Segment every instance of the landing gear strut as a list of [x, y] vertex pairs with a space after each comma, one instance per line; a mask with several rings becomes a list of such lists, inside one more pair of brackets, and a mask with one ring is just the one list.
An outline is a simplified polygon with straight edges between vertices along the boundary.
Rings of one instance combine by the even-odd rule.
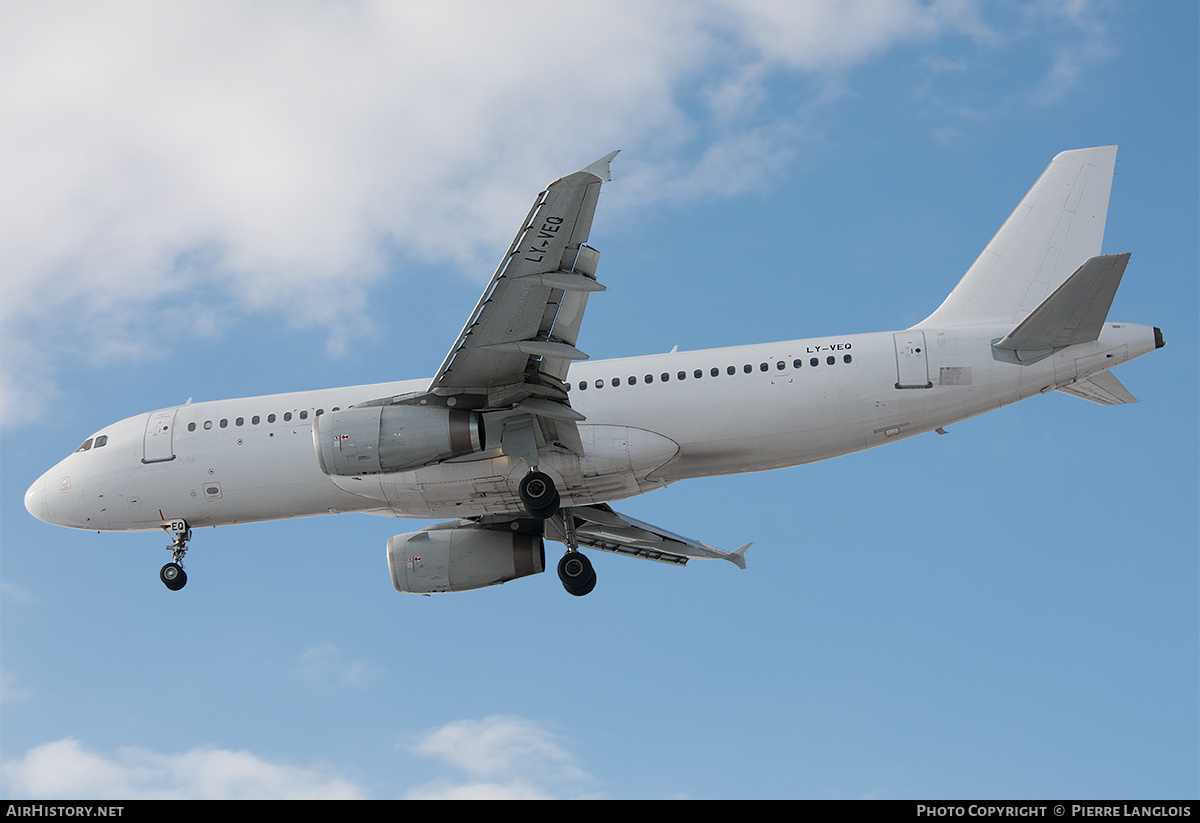
[[519, 497], [527, 512], [533, 517], [545, 520], [557, 514], [561, 519], [567, 552], [559, 561], [557, 569], [560, 580], [568, 593], [580, 597], [591, 592], [596, 584], [596, 574], [590, 560], [579, 551], [575, 527], [575, 520], [570, 507], [560, 508], [561, 500], [552, 478], [534, 467], [521, 481], [518, 488]]
[[168, 589], [176, 592], [186, 586], [187, 576], [182, 566], [183, 559], [187, 550], [187, 543], [191, 537], [190, 529], [185, 521], [181, 519], [175, 519], [163, 528], [172, 539], [172, 545], [167, 547], [172, 553], [173, 561], [164, 565], [160, 571], [160, 579]]
[[578, 542], [576, 534], [574, 517], [570, 507], [566, 507], [559, 512], [563, 523], [567, 552], [560, 560], [557, 567], [558, 575], [566, 591], [575, 596], [584, 596], [595, 588], [597, 577], [590, 560], [578, 550]]

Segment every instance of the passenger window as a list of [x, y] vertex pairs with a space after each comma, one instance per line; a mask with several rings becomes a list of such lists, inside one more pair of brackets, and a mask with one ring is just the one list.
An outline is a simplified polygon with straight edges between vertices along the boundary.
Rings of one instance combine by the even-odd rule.
[[89, 438], [76, 449], [76, 453], [83, 452], [87, 451], [91, 449], [93, 444], [93, 439]]
[[652, 383], [654, 378], [652, 374], [646, 374], [644, 377], [644, 382], [648, 384]]
[[578, 385], [579, 390], [586, 390], [587, 388], [587, 383], [584, 381], [580, 381]]
[[194, 432], [196, 429], [196, 422], [192, 422], [188, 424], [187, 430], [190, 432]]
[[292, 418], [292, 412], [288, 412], [283, 415], [283, 420], [286, 422], [291, 420]]
[[827, 357], [826, 361], [827, 365], [834, 365], [837, 359], [833, 356], [831, 355]]
[[732, 376], [736, 374], [736, 367], [732, 365], [727, 367], [727, 374]]
[[235, 425], [241, 427], [244, 423], [244, 418], [240, 417], [238, 417], [235, 421]]
[[677, 374], [677, 379], [681, 380], [685, 380], [686, 378], [686, 372], [684, 371], [679, 371]]
[[701, 369], [698, 369], [694, 370], [693, 375], [696, 379], [700, 379], [701, 378], [703, 373]]
[[760, 371], [764, 372], [768, 371], [769, 366], [768, 363], [764, 362], [760, 364]]
[[662, 382], [669, 382], [670, 377], [669, 373], [662, 373], [660, 377], [660, 378]]
[[637, 377], [631, 375], [628, 379], [627, 381], [629, 385], [636, 385], [637, 381]]
[[752, 373], [752, 368], [751, 364], [745, 364], [743, 367], [743, 371], [748, 374]]
[[597, 379], [595, 382], [595, 387], [598, 389], [602, 389], [605, 382], [601, 379]]
[[786, 366], [785, 361], [781, 360], [776, 362], [776, 366], [777, 370], [784, 370]]
[[204, 422], [204, 429], [207, 430], [211, 430], [212, 426], [212, 421], [210, 420]]
[[812, 358], [811, 358], [809, 362], [810, 366], [815, 367], [819, 365], [819, 361], [818, 358], [814, 357]]
[[251, 421], [252, 425], [258, 425], [260, 422], [260, 418], [257, 414], [251, 418]]
[[846, 354], [843, 358], [843, 362], [847, 364], [851, 363], [852, 361], [852, 357], [850, 354]]
[[308, 416], [308, 414], [307, 410], [303, 410], [305, 411], [301, 411], [299, 416], [301, 420], [306, 420]]
[[272, 413], [273, 414], [269, 414], [267, 419], [269, 424], [270, 423], [274, 423], [276, 420], [276, 415]]
[[710, 374], [713, 378], [719, 376], [720, 372], [719, 368], [714, 367], [710, 369]]
[[219, 424], [221, 428], [226, 428], [228, 425], [228, 420], [226, 419], [221, 419]]
[[800, 359], [795, 359], [793, 362], [793, 367], [797, 369], [798, 369], [802, 367], [802, 360]]
[[620, 378], [612, 378], [611, 382], [614, 387], [620, 386], [621, 382]]

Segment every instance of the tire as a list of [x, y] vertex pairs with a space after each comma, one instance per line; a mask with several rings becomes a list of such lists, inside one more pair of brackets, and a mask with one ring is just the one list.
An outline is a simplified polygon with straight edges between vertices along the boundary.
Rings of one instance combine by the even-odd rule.
[[542, 519], [548, 518], [557, 512], [560, 504], [560, 498], [552, 478], [544, 473], [535, 471], [528, 474], [522, 479], [518, 490], [521, 501], [526, 510], [530, 515]]
[[589, 559], [578, 551], [566, 553], [558, 562], [558, 574], [563, 585], [567, 592], [575, 596], [583, 596], [589, 593], [594, 589], [597, 578], [593, 567]]
[[160, 579], [169, 590], [176, 591], [181, 589], [186, 585], [187, 579], [186, 572], [176, 563], [172, 562], [163, 566], [160, 572]]

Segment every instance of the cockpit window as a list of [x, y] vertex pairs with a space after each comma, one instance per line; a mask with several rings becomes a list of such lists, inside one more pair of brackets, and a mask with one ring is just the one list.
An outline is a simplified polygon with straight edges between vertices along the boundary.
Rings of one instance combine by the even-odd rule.
[[84, 441], [75, 451], [75, 453], [90, 451], [93, 447], [98, 448], [105, 446], [108, 441], [108, 435], [99, 435]]

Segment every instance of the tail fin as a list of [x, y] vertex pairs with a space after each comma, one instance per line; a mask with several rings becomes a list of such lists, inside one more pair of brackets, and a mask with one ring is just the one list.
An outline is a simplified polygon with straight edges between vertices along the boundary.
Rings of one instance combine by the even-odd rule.
[[1057, 155], [941, 306], [917, 327], [946, 327], [999, 324], [1014, 327], [1024, 320], [1090, 258], [1100, 255], [1117, 146], [1072, 150]]

